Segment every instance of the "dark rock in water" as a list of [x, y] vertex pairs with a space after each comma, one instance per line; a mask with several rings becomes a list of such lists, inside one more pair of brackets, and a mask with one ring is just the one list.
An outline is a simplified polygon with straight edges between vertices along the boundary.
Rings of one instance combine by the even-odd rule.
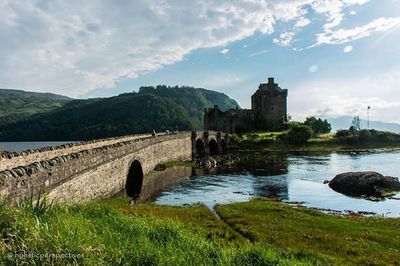
[[383, 197], [389, 195], [391, 192], [400, 191], [400, 183], [396, 177], [384, 176], [376, 172], [346, 172], [348, 173], [343, 173], [336, 176], [329, 182], [329, 186], [334, 190], [341, 193], [352, 196], [364, 196]]
[[323, 184], [329, 184], [331, 182], [328, 180], [324, 180]]
[[199, 158], [195, 161], [193, 165], [197, 168], [201, 168], [200, 167], [209, 169], [219, 167], [232, 167], [240, 162], [247, 160], [247, 157], [238, 155], [234, 155], [230, 154], [231, 155], [223, 155], [211, 156], [203, 158]]

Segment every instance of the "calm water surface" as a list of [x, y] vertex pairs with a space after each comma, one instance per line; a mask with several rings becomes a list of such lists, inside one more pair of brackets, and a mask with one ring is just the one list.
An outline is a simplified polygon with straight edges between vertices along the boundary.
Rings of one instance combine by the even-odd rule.
[[51, 141], [41, 142], [37, 141], [39, 142], [0, 142], [0, 150], [4, 150], [18, 152], [24, 151], [30, 149], [37, 149], [50, 146], [56, 146], [65, 144], [69, 143], [73, 143], [76, 141]]
[[400, 217], [400, 193], [393, 198], [377, 202], [345, 196], [330, 189], [323, 181], [332, 179], [336, 174], [348, 171], [377, 171], [384, 175], [400, 177], [400, 151], [396, 152], [374, 153], [333, 153], [317, 154], [313, 153], [297, 154], [272, 153], [256, 154], [249, 164], [242, 166], [246, 169], [240, 172], [221, 170], [216, 173], [206, 174], [202, 173], [196, 174], [165, 190], [156, 198], [156, 202], [160, 204], [180, 205], [201, 202], [211, 208], [216, 204], [243, 201], [247, 201], [255, 196], [271, 196], [279, 198], [284, 201], [304, 202], [304, 206], [345, 211], [367, 211], [390, 217]]

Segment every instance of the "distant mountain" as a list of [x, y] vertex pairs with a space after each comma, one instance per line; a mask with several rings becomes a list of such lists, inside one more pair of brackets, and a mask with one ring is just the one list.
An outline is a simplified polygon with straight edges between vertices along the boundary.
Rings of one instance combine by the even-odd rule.
[[[348, 129], [350, 126], [353, 119], [353, 117], [351, 116], [340, 116], [342, 117], [332, 118], [327, 118], [328, 122], [332, 125], [332, 131], [334, 132], [339, 129]], [[377, 121], [371, 121], [369, 122], [370, 126], [370, 129], [374, 129], [384, 131], [389, 131], [397, 133], [400, 133], [400, 124], [394, 123], [389, 123]], [[367, 121], [363, 119], [360, 119], [362, 129], [363, 128], [367, 128]]]
[[216, 105], [222, 110], [239, 107], [238, 103], [224, 94], [208, 90], [189, 87], [176, 87], [159, 86], [155, 87], [141, 87], [138, 93], [126, 93], [115, 97], [83, 100], [73, 100], [59, 108], [46, 113], [37, 114], [20, 121], [0, 126], [0, 141], [10, 141], [57, 140], [83, 140], [138, 133], [149, 132], [153, 130], [161, 131], [178, 129], [182, 130], [199, 129], [203, 127], [203, 121], [204, 109]]
[[45, 93], [33, 92], [22, 90], [8, 89], [4, 89], [0, 88], [0, 94], [16, 95], [24, 97], [30, 97], [46, 99], [53, 100], [64, 100], [68, 101], [73, 99], [66, 96], [50, 93]]
[[14, 122], [21, 120], [34, 114], [47, 112], [61, 107], [72, 99], [65, 96], [55, 94], [47, 93], [43, 93], [29, 92], [21, 90], [0, 89], [0, 125], [3, 124]]

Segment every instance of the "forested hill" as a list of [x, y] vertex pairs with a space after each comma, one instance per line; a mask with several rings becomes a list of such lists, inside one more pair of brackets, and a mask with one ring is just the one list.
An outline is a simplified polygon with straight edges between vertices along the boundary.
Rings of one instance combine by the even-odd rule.
[[177, 129], [182, 130], [199, 129], [203, 127], [204, 108], [217, 104], [223, 111], [238, 106], [237, 102], [224, 94], [213, 91], [188, 87], [176, 87], [159, 86], [155, 87], [140, 87], [139, 92], [128, 93], [113, 97], [107, 98], [83, 100], [72, 100], [60, 108], [46, 113], [34, 115], [24, 120], [18, 122], [0, 126], [0, 141], [13, 141], [54, 140], [84, 140], [129, 134], [157, 131], [161, 131]]
[[29, 92], [21, 90], [0, 89], [0, 124], [9, 123], [17, 121], [37, 113], [41, 113], [50, 111], [61, 107], [68, 102], [73, 100], [67, 97], [55, 94], [47, 93], [43, 93]]

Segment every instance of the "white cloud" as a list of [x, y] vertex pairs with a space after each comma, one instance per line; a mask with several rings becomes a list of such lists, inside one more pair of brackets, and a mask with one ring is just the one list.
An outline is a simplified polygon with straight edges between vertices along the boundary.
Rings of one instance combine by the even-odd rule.
[[[321, 14], [325, 14], [327, 18], [327, 22], [323, 26], [324, 32], [316, 34], [316, 43], [308, 47], [310, 48], [324, 44], [337, 44], [344, 43], [367, 37], [377, 32], [384, 32], [400, 27], [400, 17], [387, 18], [383, 17], [376, 19], [362, 26], [355, 27], [350, 29], [336, 29], [342, 22], [345, 16], [344, 9], [350, 6], [357, 5], [362, 5], [370, 1], [368, 0], [328, 0], [324, 1], [314, 1], [312, 4], [314, 11]], [[353, 16], [357, 14], [357, 12], [353, 10], [348, 13]]]
[[267, 53], [268, 53], [268, 49], [264, 49], [266, 50], [260, 50], [262, 51], [255, 52], [249, 55], [249, 57], [252, 57], [260, 55]]
[[229, 53], [229, 49], [225, 48], [221, 50], [220, 49], [220, 53], [225, 55], [225, 54]]
[[325, 32], [317, 35], [317, 41], [314, 46], [318, 45], [327, 44], [338, 44], [345, 43], [359, 39], [367, 37], [377, 32], [385, 32], [393, 29], [400, 28], [400, 17], [386, 18], [383, 17], [372, 21], [363, 26], [357, 27], [350, 29], [340, 29], [335, 31], [329, 32]]
[[[295, 26], [290, 30], [285, 30], [274, 41], [277, 45], [290, 46], [296, 32], [292, 30], [304, 27], [310, 23], [308, 8], [311, 7], [315, 12], [326, 16], [325, 30], [330, 30], [339, 25], [343, 18], [343, 10], [349, 6], [363, 4], [369, 0], [246, 0], [229, 0], [213, 1], [193, 0], [189, 2], [181, 0], [174, 1], [156, 0], [119, 1], [103, 0], [94, 1], [62, 0], [45, 1], [1, 0], [0, 5], [0, 87], [22, 88], [56, 92], [73, 96], [82, 95], [97, 87], [111, 87], [118, 80], [125, 77], [135, 77], [181, 60], [192, 51], [200, 48], [223, 47], [232, 42], [246, 38], [257, 32], [264, 34], [273, 34], [277, 23], [288, 23]], [[335, 43], [344, 38], [348, 40], [354, 39], [354, 33], [338, 32], [325, 32], [317, 38], [320, 43]], [[366, 31], [377, 31], [385, 26], [369, 25]]]
[[356, 5], [361, 5], [370, 1], [368, 0], [327, 0], [323, 1], [313, 1], [312, 4], [314, 11], [321, 14], [325, 14], [327, 17], [327, 22], [324, 26], [325, 32], [329, 32], [334, 28], [340, 25], [344, 17], [343, 11], [346, 7]]
[[225, 1], [211, 2], [199, 0], [185, 1], [144, 0], [130, 1], [72, 1], [55, 0], [50, 2], [32, 1], [2, 0], [1, 4], [0, 39], [0, 87], [24, 88], [56, 92], [74, 96], [79, 96], [97, 87], [111, 87], [116, 80], [127, 76], [133, 77], [181, 60], [194, 49], [223, 46], [231, 42], [251, 36], [257, 31], [267, 34], [273, 31], [274, 19], [265, 2], [256, 0], [242, 1]]
[[397, 70], [380, 75], [366, 78], [350, 80], [322, 80], [306, 82], [290, 89], [289, 106], [289, 111], [296, 119], [301, 120], [310, 115], [322, 115], [333, 117], [344, 115], [348, 115], [352, 116], [356, 115], [365, 116], [365, 112], [367, 106], [371, 106], [371, 119], [392, 122], [400, 122], [398, 115], [400, 112], [400, 100], [392, 96], [398, 94], [400, 79], [400, 72]]
[[343, 50], [344, 52], [345, 53], [349, 53], [353, 50], [353, 46], [349, 45], [348, 45], [346, 46], [345, 46]]
[[[294, 20], [295, 22], [291, 30], [286, 30], [280, 38], [276, 38], [273, 40], [275, 44], [283, 46], [290, 46], [296, 33], [302, 28], [310, 24], [311, 20], [307, 17], [309, 12], [307, 8], [311, 8], [315, 13], [323, 15], [326, 17], [326, 21], [323, 27], [323, 34], [331, 33], [334, 28], [339, 26], [342, 22], [345, 16], [344, 11], [347, 7], [358, 5], [363, 5], [371, 0], [292, 0], [294, 1], [271, 0], [271, 8], [273, 11], [277, 20], [289, 22]], [[303, 50], [300, 48], [295, 48], [295, 50]]]
[[284, 32], [280, 34], [279, 38], [274, 38], [273, 41], [276, 44], [282, 46], [290, 46], [291, 43], [293, 39], [294, 35], [294, 33], [292, 32]]

